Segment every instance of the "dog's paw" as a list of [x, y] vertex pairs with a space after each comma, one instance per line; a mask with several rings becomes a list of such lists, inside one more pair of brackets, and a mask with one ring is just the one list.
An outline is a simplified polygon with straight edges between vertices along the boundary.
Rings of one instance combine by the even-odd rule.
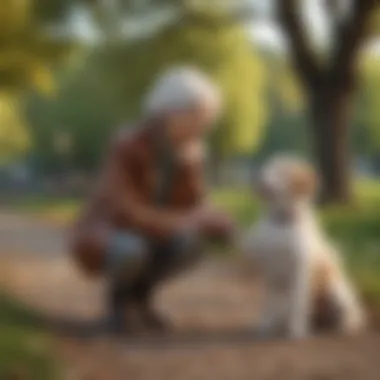
[[297, 326], [292, 326], [286, 334], [288, 339], [294, 340], [298, 340], [307, 339], [309, 336], [310, 338], [311, 333], [308, 327], [300, 325], [295, 325]]

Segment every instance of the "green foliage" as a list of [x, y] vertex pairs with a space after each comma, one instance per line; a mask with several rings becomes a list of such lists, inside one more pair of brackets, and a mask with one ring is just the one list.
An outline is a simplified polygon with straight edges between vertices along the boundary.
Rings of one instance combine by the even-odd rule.
[[265, 137], [258, 153], [258, 158], [263, 157], [264, 158], [274, 154], [287, 153], [304, 156], [311, 156], [311, 148], [309, 131], [307, 127], [308, 123], [307, 117], [302, 113], [290, 113], [278, 110], [272, 113], [266, 129]]
[[23, 89], [30, 86], [36, 87], [40, 90], [47, 93], [51, 93], [52, 89], [52, 81], [49, 69], [49, 64], [62, 57], [62, 53], [66, 51], [68, 45], [68, 41], [56, 40], [46, 32], [46, 25], [42, 20], [38, 11], [43, 9], [35, 5], [40, 5], [37, 0], [21, 0], [17, 1], [9, 0], [4, 0], [0, 2], [0, 89], [8, 91]]
[[51, 68], [65, 56], [71, 45], [69, 41], [58, 39], [48, 33], [46, 28], [58, 15], [63, 16], [64, 9], [69, 5], [69, 1], [11, 0], [1, 0], [0, 5], [0, 164], [16, 158], [25, 152], [29, 146], [28, 133], [23, 122], [17, 102], [15, 97], [22, 91], [29, 88], [34, 88], [46, 95], [53, 95], [55, 88]]
[[369, 28], [374, 36], [377, 37], [380, 35], [380, 6], [378, 6], [376, 10], [372, 14], [369, 23]]
[[48, 23], [57, 22], [61, 22], [67, 16], [71, 6], [76, 3], [78, 4], [80, 3], [84, 4], [86, 2], [82, 0], [33, 0], [33, 5], [36, 17], [39, 22], [50, 22]]
[[10, 160], [15, 159], [26, 152], [30, 146], [29, 135], [25, 127], [25, 123], [20, 114], [19, 103], [12, 97], [4, 95], [0, 97], [0, 165], [4, 164]]
[[[37, 94], [32, 95], [27, 102], [27, 114], [30, 125], [33, 153], [36, 157], [37, 164], [48, 173], [55, 173], [72, 168], [80, 170], [90, 170], [97, 167], [109, 136], [113, 129], [119, 126], [120, 120], [120, 109], [116, 108], [110, 93], [102, 80], [98, 80], [87, 67], [83, 67], [76, 75], [70, 78], [63, 78], [60, 92], [55, 98], [42, 97]], [[57, 141], [62, 134], [67, 134], [71, 141], [66, 151], [62, 151], [57, 145]], [[105, 82], [107, 78], [102, 78]]]
[[260, 139], [266, 118], [266, 110], [263, 93], [265, 73], [260, 59], [254, 52], [242, 28], [229, 20], [227, 16], [192, 11], [177, 22], [167, 27], [153, 38], [136, 43], [130, 46], [111, 46], [99, 52], [96, 58], [99, 63], [100, 70], [99, 77], [109, 73], [107, 80], [109, 87], [113, 85], [114, 93], [125, 99], [124, 113], [137, 116], [144, 95], [155, 76], [168, 67], [175, 65], [196, 65], [209, 73], [220, 86], [224, 94], [226, 111], [223, 128], [219, 129], [214, 140], [219, 152], [225, 154], [239, 154], [254, 151]]
[[359, 95], [360, 107], [359, 106], [358, 122], [361, 126], [365, 126], [366, 142], [365, 153], [369, 154], [373, 154], [379, 151], [380, 143], [380, 109], [379, 105], [380, 67], [380, 61], [379, 57], [368, 54], [362, 58], [360, 74], [361, 84]]
[[66, 131], [73, 137], [74, 143], [71, 160], [72, 164], [78, 168], [91, 169], [98, 163], [99, 155], [104, 150], [105, 142], [112, 131], [121, 124], [141, 117], [141, 106], [145, 93], [158, 74], [168, 67], [175, 65], [195, 65], [200, 67], [212, 76], [222, 89], [226, 100], [226, 111], [222, 126], [213, 137], [213, 142], [219, 153], [227, 155], [251, 153], [256, 149], [261, 138], [266, 119], [265, 94], [265, 72], [260, 58], [253, 50], [242, 28], [229, 20], [227, 16], [204, 13], [190, 13], [183, 19], [170, 25], [150, 39], [145, 39], [132, 43], [121, 41], [100, 46], [88, 56], [83, 66], [73, 75], [63, 78], [60, 93], [53, 99], [43, 99], [35, 95], [30, 101], [28, 109], [32, 126], [33, 142], [39, 158], [53, 169], [62, 158], [55, 154], [52, 142], [57, 131]]
[[54, 380], [59, 378], [58, 371], [59, 371], [57, 363], [51, 352], [51, 343], [42, 328], [38, 317], [26, 308], [10, 298], [0, 294], [0, 379], [11, 379], [15, 378], [35, 380]]
[[308, 127], [308, 121], [304, 111], [304, 96], [295, 74], [289, 62], [285, 60], [280, 55], [264, 53], [263, 58], [268, 71], [269, 72], [267, 85], [268, 91], [266, 98], [270, 111], [264, 137], [258, 153], [258, 157], [266, 157], [274, 152], [290, 152], [305, 155], [310, 155], [310, 139]]

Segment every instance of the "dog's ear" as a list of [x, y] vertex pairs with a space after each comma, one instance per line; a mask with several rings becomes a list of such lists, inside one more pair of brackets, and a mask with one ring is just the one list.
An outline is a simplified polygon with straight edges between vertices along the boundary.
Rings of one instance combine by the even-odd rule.
[[294, 171], [293, 176], [293, 192], [295, 196], [300, 197], [305, 197], [312, 198], [316, 195], [319, 186], [319, 182], [317, 174], [315, 170], [311, 166], [307, 165], [302, 165]]

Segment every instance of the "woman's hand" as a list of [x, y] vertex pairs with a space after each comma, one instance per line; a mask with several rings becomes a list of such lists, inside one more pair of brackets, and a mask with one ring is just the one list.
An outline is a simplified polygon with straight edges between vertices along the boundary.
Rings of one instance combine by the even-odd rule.
[[234, 234], [235, 230], [235, 224], [233, 220], [225, 213], [217, 210], [211, 207], [205, 207], [196, 211], [191, 215], [184, 221], [184, 229], [198, 233], [203, 236], [209, 238], [228, 238]]

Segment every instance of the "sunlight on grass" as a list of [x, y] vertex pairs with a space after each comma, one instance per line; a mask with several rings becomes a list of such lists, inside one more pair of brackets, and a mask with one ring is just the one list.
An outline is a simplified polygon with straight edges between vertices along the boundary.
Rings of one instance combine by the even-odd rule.
[[66, 224], [71, 222], [75, 217], [79, 209], [82, 202], [78, 199], [49, 198], [44, 196], [32, 196], [10, 202], [9, 207], [14, 210], [51, 222], [55, 224]]
[[29, 310], [12, 299], [4, 295], [0, 295], [0, 379], [10, 379], [51, 380], [58, 379], [58, 365], [52, 353], [52, 344], [48, 336], [43, 330], [42, 326], [37, 316]]

